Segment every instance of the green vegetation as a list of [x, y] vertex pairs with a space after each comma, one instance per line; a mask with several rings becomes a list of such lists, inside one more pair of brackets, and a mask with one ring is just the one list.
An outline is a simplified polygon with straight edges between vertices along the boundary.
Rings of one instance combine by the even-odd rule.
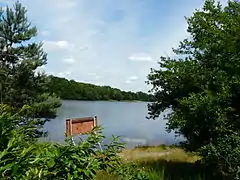
[[174, 50], [178, 58], [161, 57], [159, 70], [152, 70], [148, 77], [149, 84], [153, 85], [154, 101], [149, 107], [149, 118], [156, 118], [166, 109], [172, 110], [168, 116], [168, 131], [175, 130], [180, 134], [185, 136], [186, 140], [181, 147], [168, 146], [152, 147], [139, 147], [133, 150], [121, 150], [124, 146], [114, 137], [110, 143], [104, 146], [104, 150], [98, 150], [98, 145], [103, 139], [102, 131], [99, 127], [87, 135], [87, 139], [81, 139], [77, 145], [73, 145], [70, 138], [66, 138], [66, 143], [62, 144], [46, 142], [38, 142], [38, 137], [42, 135], [40, 129], [48, 117], [54, 117], [57, 109], [60, 105], [60, 100], [55, 94], [64, 99], [99, 100], [142, 100], [147, 101], [153, 97], [143, 93], [124, 92], [114, 88], [97, 86], [69, 81], [65, 79], [46, 75], [41, 73], [36, 73], [36, 68], [46, 64], [46, 55], [43, 51], [41, 43], [37, 44], [32, 40], [37, 34], [36, 28], [31, 26], [26, 17], [26, 10], [18, 1], [13, 8], [8, 8], [0, 13], [0, 74], [1, 94], [0, 117], [0, 179], [69, 179], [104, 179], [133, 180], [162, 179], [239, 179], [240, 173], [240, 107], [238, 102], [240, 98], [240, 63], [239, 59], [240, 1], [229, 1], [227, 6], [223, 8], [212, 0], [206, 0], [203, 9], [196, 11], [187, 21], [189, 26], [188, 31], [191, 36], [181, 42], [179, 48]]
[[[134, 167], [143, 171], [146, 179], [153, 180], [205, 180], [220, 179], [224, 179], [220, 176], [212, 175], [211, 169], [209, 169], [205, 166], [199, 163], [200, 157], [193, 153], [188, 152], [184, 151], [181, 147], [174, 146], [170, 146], [160, 145], [162, 146], [148, 147], [140, 147], [133, 149], [125, 149], [120, 153], [120, 157], [124, 160], [123, 161], [127, 166]], [[120, 179], [116, 176], [112, 176], [105, 173], [100, 173], [96, 176], [98, 180], [117, 180]]]
[[182, 148], [171, 146], [173, 147], [161, 145], [163, 146], [149, 147], [139, 147], [135, 149], [131, 150], [126, 149], [122, 151], [121, 156], [125, 162], [130, 163], [134, 163], [138, 165], [138, 167], [142, 167], [148, 175], [149, 179], [156, 180], [172, 179], [176, 180], [187, 179], [198, 179], [199, 176], [202, 180], [205, 175], [203, 170], [198, 166], [194, 163], [200, 158], [192, 153], [185, 152]]
[[[57, 108], [61, 106], [60, 101], [54, 94], [51, 97], [47, 92], [47, 86], [48, 79], [46, 75], [41, 73], [36, 73], [36, 69], [46, 64], [47, 62], [47, 57], [42, 48], [42, 43], [38, 43], [34, 41], [38, 30], [29, 23], [26, 14], [26, 10], [20, 3], [16, 3], [12, 9], [8, 8], [4, 11], [0, 10], [0, 94], [1, 98], [0, 100], [2, 104], [7, 104], [16, 109], [20, 109], [26, 104], [31, 106], [34, 113], [30, 114], [37, 118], [35, 121], [31, 121], [31, 117], [26, 117], [21, 119], [22, 121], [18, 124], [25, 125], [31, 122], [35, 124], [36, 130], [44, 124], [47, 118], [55, 117]], [[42, 132], [38, 132], [38, 136], [42, 136]]]
[[240, 38], [239, 34], [240, 26], [240, 1], [229, 1], [227, 6], [223, 8], [220, 3], [216, 3], [212, 0], [207, 0], [204, 5], [203, 9], [196, 11], [191, 18], [187, 18], [189, 37], [181, 42], [179, 47], [173, 51], [177, 54], [177, 58], [173, 59], [169, 57], [161, 57], [160, 66], [159, 70], [153, 70], [148, 77], [149, 83], [153, 85], [152, 91], [155, 95], [156, 99], [154, 103], [149, 105], [149, 110], [150, 118], [155, 118], [162, 112], [167, 109], [171, 108], [172, 112], [168, 116], [168, 131], [175, 130], [186, 137], [185, 147], [189, 150], [197, 152], [202, 157], [201, 161], [211, 169], [215, 173], [219, 172], [225, 177], [232, 179], [240, 179], [240, 173], [240, 108], [239, 104], [240, 98], [240, 75], [239, 46]]
[[154, 100], [153, 95], [148, 94], [141, 92], [133, 93], [135, 92], [130, 92], [122, 91], [116, 88], [113, 88], [109, 86], [99, 86], [91, 84], [77, 82], [73, 80], [66, 80], [68, 79], [58, 77], [50, 76], [50, 80], [48, 85], [49, 91], [52, 94], [56, 94], [63, 99], [74, 100], [106, 100], [127, 101], [135, 101], [137, 100], [142, 101], [146, 101], [150, 102]]
[[62, 145], [57, 143], [52, 143], [48, 142], [42, 143], [37, 143], [35, 138], [28, 137], [30, 136], [28, 135], [34, 133], [34, 129], [30, 125], [27, 127], [15, 127], [22, 118], [23, 114], [27, 114], [32, 111], [32, 108], [27, 106], [23, 107], [19, 112], [15, 112], [13, 109], [6, 105], [0, 105], [0, 130], [1, 128], [0, 137], [0, 179], [36, 180], [43, 179], [73, 180], [76, 179], [80, 180], [95, 179], [97, 172], [103, 172], [117, 176], [122, 179], [134, 179], [138, 176], [141, 177], [141, 172], [136, 170], [132, 171], [129, 166], [124, 165], [118, 154], [123, 146], [118, 142], [116, 137], [108, 144], [104, 146], [103, 151], [98, 149], [98, 143], [103, 141], [103, 137], [100, 128], [96, 128], [88, 135], [87, 139], [80, 139], [79, 143], [75, 146], [69, 138], [66, 139], [66, 143]]
[[41, 179], [66, 179], [70, 180], [78, 179], [83, 180], [96, 178], [97, 173], [103, 172], [107, 174], [111, 174], [122, 179], [144, 179], [144, 173], [124, 164], [118, 154], [123, 146], [118, 142], [116, 137], [108, 144], [104, 146], [104, 150], [97, 149], [98, 145], [103, 139], [102, 131], [99, 127], [95, 129], [87, 135], [87, 139], [81, 139], [77, 145], [73, 144], [70, 138], [66, 138], [66, 143], [62, 144], [47, 142], [38, 142], [38, 138], [44, 134], [39, 130], [48, 118], [55, 117], [56, 110], [60, 105], [60, 99], [56, 97], [53, 92], [49, 93], [49, 77], [44, 74], [36, 72], [37, 68], [46, 64], [46, 54], [42, 51], [42, 43], [36, 44], [32, 38], [36, 37], [37, 32], [36, 28], [31, 26], [27, 19], [26, 10], [19, 2], [16, 2], [13, 8], [8, 8], [0, 13], [0, 78], [1, 89], [0, 120], [0, 179], [38, 180]]

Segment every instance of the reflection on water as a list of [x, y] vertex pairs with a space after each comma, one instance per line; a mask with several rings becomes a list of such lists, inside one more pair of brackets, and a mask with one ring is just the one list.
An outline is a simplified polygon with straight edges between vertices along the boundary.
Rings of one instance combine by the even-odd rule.
[[121, 141], [125, 142], [128, 147], [133, 147], [137, 145], [148, 145], [169, 144], [173, 144], [178, 142], [183, 138], [175, 138], [174, 133], [168, 133], [165, 131], [166, 121], [162, 120], [162, 116], [155, 120], [149, 120], [145, 118], [148, 112], [147, 107], [147, 103], [143, 102], [118, 102], [96, 101], [63, 101], [63, 106], [59, 109], [57, 118], [51, 121], [46, 123], [45, 128], [49, 133], [47, 140], [59, 142], [64, 142], [65, 122], [66, 118], [74, 118], [94, 116], [98, 116], [98, 122], [104, 129], [104, 134], [107, 138], [111, 138], [112, 135], [121, 136]]

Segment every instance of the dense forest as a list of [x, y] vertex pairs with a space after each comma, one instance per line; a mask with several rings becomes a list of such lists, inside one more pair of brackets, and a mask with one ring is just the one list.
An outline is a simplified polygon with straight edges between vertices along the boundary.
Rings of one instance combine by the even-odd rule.
[[49, 76], [50, 79], [48, 85], [49, 92], [53, 94], [54, 93], [62, 99], [73, 100], [107, 100], [128, 101], [132, 101], [136, 100], [141, 101], [149, 101], [149, 102], [154, 100], [153, 95], [141, 92], [137, 92], [135, 93], [130, 91], [126, 92], [116, 88], [113, 88], [109, 86], [101, 86], [85, 83], [77, 82], [73, 80], [68, 80], [64, 78], [56, 77], [51, 75], [52, 76]]

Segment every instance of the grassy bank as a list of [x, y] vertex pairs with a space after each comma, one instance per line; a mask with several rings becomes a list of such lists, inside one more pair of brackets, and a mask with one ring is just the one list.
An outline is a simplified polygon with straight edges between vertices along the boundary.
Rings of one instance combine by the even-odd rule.
[[[178, 147], [170, 146], [166, 146], [162, 146], [152, 147], [139, 147], [131, 150], [127, 149], [123, 150], [120, 155], [123, 161], [128, 165], [136, 164], [138, 169], [143, 169], [148, 175], [152, 180], [182, 180], [201, 180], [210, 179], [214, 178], [208, 175], [207, 170], [198, 163], [196, 162], [201, 158], [196, 155], [192, 153], [189, 153]], [[119, 178], [108, 175], [104, 173], [99, 173], [98, 180], [116, 180]]]

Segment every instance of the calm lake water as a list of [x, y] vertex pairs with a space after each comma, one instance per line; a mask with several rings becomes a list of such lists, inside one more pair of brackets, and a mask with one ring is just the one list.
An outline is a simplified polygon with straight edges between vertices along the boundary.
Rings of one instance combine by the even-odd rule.
[[145, 118], [148, 113], [147, 106], [147, 102], [118, 102], [96, 101], [68, 101], [64, 100], [62, 106], [58, 111], [58, 117], [46, 123], [44, 129], [48, 131], [49, 135], [48, 134], [47, 140], [58, 142], [64, 142], [65, 122], [66, 118], [74, 118], [94, 116], [98, 116], [98, 122], [104, 129], [104, 134], [108, 139], [113, 135], [121, 136], [121, 141], [125, 142], [128, 147], [133, 147], [139, 145], [147, 145], [170, 144], [174, 144], [178, 142], [182, 138], [175, 138], [174, 132], [169, 134], [165, 130], [166, 120], [162, 120], [162, 116], [155, 120], [149, 120]]

